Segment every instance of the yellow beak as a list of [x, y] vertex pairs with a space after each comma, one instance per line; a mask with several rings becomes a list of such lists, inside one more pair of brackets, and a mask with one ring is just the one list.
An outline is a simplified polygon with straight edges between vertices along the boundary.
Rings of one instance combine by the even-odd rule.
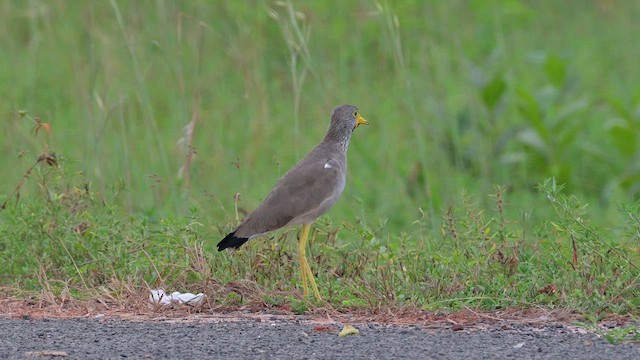
[[367, 120], [364, 118], [358, 113], [356, 117], [356, 127], [357, 127], [362, 124], [363, 125], [367, 125], [369, 124]]

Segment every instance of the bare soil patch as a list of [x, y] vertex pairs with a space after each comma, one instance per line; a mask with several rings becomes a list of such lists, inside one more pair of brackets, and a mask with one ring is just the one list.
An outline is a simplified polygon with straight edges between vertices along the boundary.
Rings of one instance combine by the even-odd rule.
[[[277, 306], [255, 303], [235, 307], [225, 306], [216, 306], [208, 303], [198, 308], [183, 305], [179, 306], [154, 306], [145, 297], [141, 296], [143, 300], [135, 299], [128, 301], [108, 302], [101, 299], [79, 300], [69, 300], [58, 303], [49, 303], [41, 300], [18, 298], [0, 298], [0, 317], [29, 319], [48, 318], [62, 319], [77, 318], [94, 318], [139, 321], [200, 322], [229, 322], [250, 320], [258, 322], [277, 321], [287, 321], [302, 322], [316, 325], [319, 329], [326, 325], [342, 323], [357, 324], [376, 324], [402, 326], [415, 325], [425, 328], [460, 330], [509, 329], [513, 326], [546, 326], [554, 324], [569, 325], [583, 320], [581, 315], [567, 310], [531, 309], [509, 309], [489, 311], [479, 311], [468, 309], [455, 312], [440, 312], [426, 311], [412, 307], [380, 309], [375, 311], [364, 309], [335, 310], [321, 307], [313, 308], [303, 315], [295, 314], [287, 305]], [[599, 325], [603, 327], [611, 328], [623, 326], [631, 320], [629, 316], [611, 315], [604, 318]]]

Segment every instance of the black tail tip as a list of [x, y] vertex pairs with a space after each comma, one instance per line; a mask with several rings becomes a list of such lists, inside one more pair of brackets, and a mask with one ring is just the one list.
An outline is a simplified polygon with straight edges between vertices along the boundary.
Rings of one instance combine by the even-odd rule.
[[243, 244], [249, 240], [249, 238], [236, 237], [235, 232], [229, 234], [222, 240], [217, 244], [218, 251], [221, 251], [227, 248], [238, 248]]

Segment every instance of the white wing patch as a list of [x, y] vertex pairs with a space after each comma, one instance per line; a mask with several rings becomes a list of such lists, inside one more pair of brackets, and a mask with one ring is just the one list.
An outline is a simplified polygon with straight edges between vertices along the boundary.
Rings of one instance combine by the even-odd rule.
[[327, 169], [333, 168], [333, 165], [332, 167], [329, 161], [324, 164], [324, 168]]

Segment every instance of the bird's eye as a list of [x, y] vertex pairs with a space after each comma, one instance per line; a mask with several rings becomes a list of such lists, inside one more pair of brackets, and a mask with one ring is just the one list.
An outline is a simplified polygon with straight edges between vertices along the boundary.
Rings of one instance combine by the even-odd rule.
[[354, 117], [357, 117], [358, 113], [358, 111], [354, 111], [353, 114]]

